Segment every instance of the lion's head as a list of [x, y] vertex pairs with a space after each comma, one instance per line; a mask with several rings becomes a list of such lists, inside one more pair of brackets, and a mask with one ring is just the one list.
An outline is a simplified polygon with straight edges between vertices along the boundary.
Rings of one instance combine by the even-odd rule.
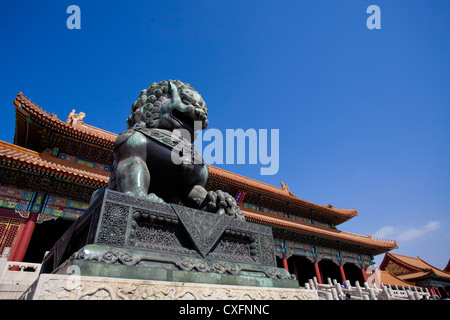
[[128, 128], [155, 128], [166, 129], [172, 131], [175, 129], [186, 129], [194, 134], [194, 121], [201, 121], [201, 129], [205, 129], [208, 125], [206, 105], [201, 96], [196, 90], [187, 83], [184, 83], [178, 80], [168, 80], [157, 83], [153, 83], [146, 89], [142, 90], [138, 99], [132, 104], [131, 113], [127, 120], [127, 124]]

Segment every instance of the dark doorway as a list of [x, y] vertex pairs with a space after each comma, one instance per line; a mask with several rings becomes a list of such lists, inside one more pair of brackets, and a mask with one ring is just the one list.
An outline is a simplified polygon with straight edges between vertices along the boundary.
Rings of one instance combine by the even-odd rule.
[[304, 286], [308, 281], [310, 279], [314, 279], [312, 278], [316, 276], [313, 262], [312, 262], [305, 257], [303, 256], [292, 256], [291, 259], [294, 259], [296, 265], [298, 277], [298, 281], [300, 286]]
[[364, 282], [364, 280], [361, 269], [352, 263], [345, 263], [343, 267], [346, 277], [346, 279], [350, 281], [351, 285], [353, 286], [355, 285], [355, 281], [358, 281], [361, 286], [363, 286]]
[[449, 295], [445, 289], [445, 287], [439, 287], [435, 288], [438, 289], [439, 293], [440, 293], [441, 297], [445, 298], [449, 297]]
[[42, 223], [36, 224], [28, 247], [24, 258], [24, 262], [41, 263], [44, 257], [45, 252], [50, 250], [56, 242], [72, 224], [76, 220], [69, 220], [61, 218], [55, 220], [46, 221]]
[[447, 286], [443, 288], [443, 289], [445, 293], [447, 298], [450, 297], [450, 286]]
[[283, 259], [281, 258], [277, 255], [276, 256], [276, 264], [278, 268], [283, 268]]
[[324, 260], [319, 261], [319, 266], [322, 276], [323, 281], [324, 283], [328, 283], [327, 277], [328, 278], [330, 278], [332, 282], [335, 278], [338, 283], [342, 283], [341, 275], [339, 270], [339, 266], [332, 261], [330, 260], [322, 259]]

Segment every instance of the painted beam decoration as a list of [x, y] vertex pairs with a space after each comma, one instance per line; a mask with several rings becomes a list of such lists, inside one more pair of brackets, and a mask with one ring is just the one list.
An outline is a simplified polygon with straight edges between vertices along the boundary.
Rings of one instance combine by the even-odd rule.
[[308, 258], [312, 258], [316, 257], [314, 251], [314, 246], [312, 245], [300, 243], [274, 238], [274, 242], [275, 252], [276, 255], [281, 258], [283, 253], [285, 253], [287, 257], [294, 255], [304, 256]]
[[[111, 166], [110, 166], [92, 161], [78, 157], [70, 155], [65, 153], [59, 153], [54, 150], [58, 148], [54, 148], [51, 154], [56, 157], [63, 160], [78, 164], [95, 169], [102, 170], [107, 172], [111, 172]], [[57, 156], [54, 155], [57, 154]]]
[[0, 189], [0, 207], [15, 210], [15, 212], [23, 218], [27, 218], [30, 211], [31, 212], [40, 212], [37, 223], [41, 223], [50, 220], [55, 220], [61, 217], [66, 219], [77, 220], [87, 209], [90, 204], [74, 200], [60, 197], [16, 188], [1, 186]]
[[352, 263], [358, 266], [364, 265], [365, 266], [373, 265], [371, 256], [339, 250], [318, 246], [274, 238], [275, 254], [282, 259], [283, 252], [288, 257], [295, 255], [306, 257], [312, 261], [313, 257], [319, 260], [324, 259], [330, 260], [339, 265], [339, 263]]
[[241, 205], [243, 201], [246, 194], [246, 192], [242, 191], [238, 190], [240, 191], [237, 191], [237, 193], [235, 197], [236, 203], [239, 205]]

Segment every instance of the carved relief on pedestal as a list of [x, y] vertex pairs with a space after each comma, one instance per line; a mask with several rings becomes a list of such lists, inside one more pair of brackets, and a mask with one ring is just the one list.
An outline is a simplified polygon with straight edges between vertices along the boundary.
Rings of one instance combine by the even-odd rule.
[[318, 299], [316, 292], [311, 290], [299, 289], [265, 288], [260, 287], [236, 286], [223, 286], [188, 283], [167, 282], [155, 281], [121, 280], [109, 278], [81, 277], [73, 280], [73, 276], [65, 275], [46, 275], [46, 278], [40, 280], [44, 283], [37, 286], [41, 289], [34, 293], [34, 299], [45, 300], [226, 300], [314, 300]]

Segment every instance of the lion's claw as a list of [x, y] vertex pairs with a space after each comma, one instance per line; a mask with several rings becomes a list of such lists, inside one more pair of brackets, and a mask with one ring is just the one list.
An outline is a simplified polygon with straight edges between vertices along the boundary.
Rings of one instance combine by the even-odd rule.
[[229, 194], [220, 190], [214, 191], [209, 191], [207, 195], [200, 208], [202, 210], [210, 212], [214, 212], [220, 214], [225, 214], [228, 216], [235, 218], [239, 220], [245, 220], [243, 212], [241, 211], [234, 198]]

